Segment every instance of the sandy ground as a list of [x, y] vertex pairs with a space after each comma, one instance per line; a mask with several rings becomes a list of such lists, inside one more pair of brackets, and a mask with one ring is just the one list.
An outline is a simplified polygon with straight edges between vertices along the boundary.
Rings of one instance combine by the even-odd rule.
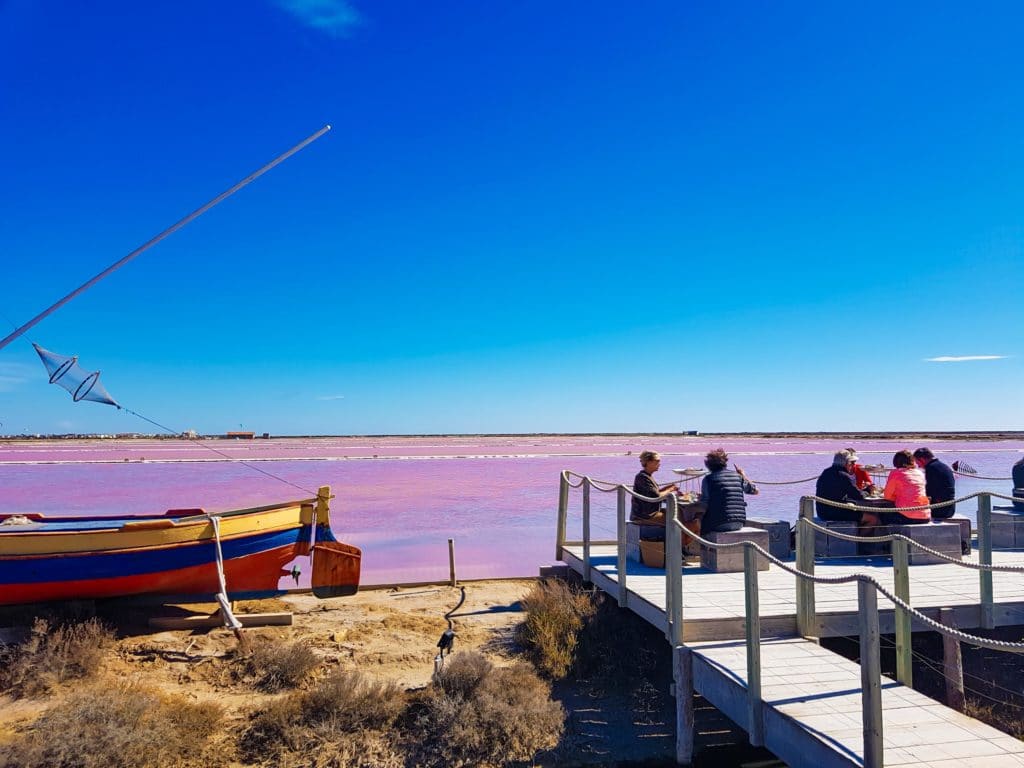
[[[460, 590], [446, 585], [365, 590], [351, 597], [321, 601], [310, 595], [291, 595], [281, 599], [238, 604], [238, 613], [292, 612], [292, 626], [244, 629], [252, 643], [261, 637], [281, 642], [304, 639], [324, 658], [324, 669], [349, 668], [414, 689], [430, 684], [438, 641], [447, 624], [443, 615], [459, 603]], [[584, 766], [636, 765], [658, 766], [671, 764], [674, 747], [674, 701], [668, 696], [669, 655], [662, 636], [644, 623], [642, 631], [651, 633], [645, 652], [655, 655], [659, 669], [650, 681], [638, 681], [628, 689], [614, 689], [601, 679], [563, 681], [554, 686], [553, 695], [567, 711], [565, 735], [556, 754], [546, 757], [545, 765]], [[115, 608], [121, 635], [98, 673], [105, 684], [130, 681], [197, 701], [216, 701], [227, 713], [226, 729], [240, 732], [253, 709], [272, 695], [259, 692], [250, 680], [240, 679], [237, 639], [225, 628], [152, 632], [146, 626], [148, 616], [167, 614], [175, 609]], [[472, 648], [483, 653], [497, 666], [523, 658], [514, 640], [516, 625], [524, 619], [520, 602], [534, 584], [533, 579], [475, 581], [465, 584], [465, 602], [452, 616], [456, 636], [455, 653]], [[0, 743], [11, 737], [76, 686], [70, 684], [41, 699], [0, 698]], [[745, 739], [721, 715], [710, 709], [698, 741], [710, 746], [742, 743]], [[190, 612], [213, 613], [215, 605], [187, 606]], [[99, 606], [101, 618], [111, 606]], [[716, 765], [740, 765], [729, 759]]]

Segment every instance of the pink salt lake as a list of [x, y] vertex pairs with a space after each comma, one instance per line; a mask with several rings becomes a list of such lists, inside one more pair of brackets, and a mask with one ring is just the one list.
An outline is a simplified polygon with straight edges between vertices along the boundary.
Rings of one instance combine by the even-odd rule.
[[[722, 445], [755, 481], [785, 481], [815, 477], [842, 445], [822, 439], [745, 438], [659, 438], [586, 436], [519, 437], [416, 437], [280, 439], [245, 441], [113, 440], [89, 441], [0, 442], [0, 512], [39, 512], [50, 515], [115, 515], [161, 512], [170, 508], [201, 507], [213, 512], [302, 497], [303, 492], [202, 447], [208, 445], [309, 490], [329, 484], [336, 496], [332, 503], [332, 523], [338, 538], [362, 547], [364, 585], [446, 580], [448, 575], [447, 538], [455, 538], [459, 578], [468, 579], [535, 575], [539, 566], [553, 560], [559, 470], [568, 469], [600, 479], [630, 482], [639, 466], [636, 454], [649, 447], [665, 457], [658, 478], [665, 483], [676, 478], [670, 469], [702, 466], [703, 453]], [[1024, 445], [1008, 441], [933, 440], [927, 443], [942, 460], [966, 459], [981, 474], [1007, 478]], [[749, 498], [748, 515], [795, 520], [800, 495], [813, 492], [813, 482], [794, 485], [761, 485], [761, 495]], [[614, 539], [615, 494], [593, 494], [593, 536]], [[862, 440], [854, 443], [864, 463], [890, 464], [894, 450], [919, 446], [898, 440]], [[981, 489], [1009, 492], [1011, 482], [958, 478], [958, 496]], [[571, 500], [569, 536], [580, 535], [580, 497], [576, 490]], [[960, 512], [974, 518], [973, 505], [969, 504]]]

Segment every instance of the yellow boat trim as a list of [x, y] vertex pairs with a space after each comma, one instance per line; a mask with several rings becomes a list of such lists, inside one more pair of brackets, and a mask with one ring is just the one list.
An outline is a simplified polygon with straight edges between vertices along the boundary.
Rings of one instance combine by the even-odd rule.
[[[44, 531], [11, 533], [0, 536], [0, 557], [27, 555], [63, 554], [164, 547], [212, 539], [214, 535], [212, 523], [204, 516], [189, 516], [162, 528], [134, 527], [130, 524], [115, 528], [77, 531]], [[221, 538], [225, 539], [257, 533], [280, 531], [310, 525], [313, 519], [313, 509], [311, 505], [297, 503], [293, 506], [283, 507], [278, 506], [220, 514]]]

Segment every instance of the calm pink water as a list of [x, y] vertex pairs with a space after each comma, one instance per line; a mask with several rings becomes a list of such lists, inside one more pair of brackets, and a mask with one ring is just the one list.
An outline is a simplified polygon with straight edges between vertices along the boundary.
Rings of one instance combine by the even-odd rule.
[[[364, 549], [363, 584], [380, 584], [448, 579], [447, 538], [455, 538], [459, 578], [530, 576], [553, 559], [559, 471], [567, 468], [596, 478], [630, 482], [639, 466], [636, 454], [647, 448], [663, 452], [662, 481], [674, 480], [673, 468], [700, 467], [705, 451], [722, 444], [754, 480], [792, 480], [816, 476], [831, 460], [835, 442], [811, 439], [558, 437], [336, 438], [208, 442], [218, 450], [312, 491], [329, 484], [337, 497], [332, 503], [332, 523], [337, 536]], [[306, 494], [239, 463], [228, 461], [202, 446], [181, 440], [0, 443], [0, 512], [41, 512], [45, 514], [117, 514], [161, 512], [169, 508], [198, 507], [216, 511], [300, 498]], [[983, 475], [1006, 477], [1024, 449], [1018, 442], [929, 441], [940, 459], [965, 459]], [[787, 486], [761, 486], [761, 495], [749, 499], [748, 514], [794, 520], [800, 495], [813, 492], [813, 483]], [[593, 536], [614, 539], [615, 494], [593, 494]], [[864, 463], [889, 463], [894, 450], [919, 446], [896, 441], [876, 440], [855, 443]], [[1008, 492], [1011, 482], [958, 479], [958, 495], [984, 489]], [[577, 490], [571, 502], [569, 536], [579, 537], [580, 501]]]

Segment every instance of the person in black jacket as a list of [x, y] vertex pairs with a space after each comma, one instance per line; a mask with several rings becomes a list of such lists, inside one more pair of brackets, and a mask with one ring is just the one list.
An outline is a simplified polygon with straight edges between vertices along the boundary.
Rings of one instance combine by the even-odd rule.
[[728, 470], [728, 454], [720, 448], [711, 451], [706, 455], [705, 465], [710, 472], [702, 479], [701, 492], [701, 501], [705, 508], [701, 523], [701, 533], [736, 531], [743, 527], [746, 521], [746, 504], [744, 494], [757, 495], [759, 492], [755, 485], [748, 480], [742, 469], [734, 464], [734, 470]]
[[[932, 504], [955, 500], [955, 475], [950, 467], [936, 458], [931, 450], [926, 447], [916, 449], [913, 454], [915, 462], [925, 473], [926, 483], [925, 492]], [[944, 507], [932, 508], [931, 515], [933, 519], [947, 519], [955, 515], [955, 504]]]
[[[819, 477], [816, 484], [815, 495], [821, 498], [841, 503], [852, 504], [862, 501], [866, 498], [864, 494], [857, 486], [852, 470], [857, 460], [856, 454], [849, 450], [839, 450], [834, 455], [832, 465], [824, 470]], [[879, 521], [878, 517], [872, 513], [837, 507], [816, 501], [816, 510], [818, 517], [827, 521], [846, 521], [855, 522], [864, 527], [877, 525]]]

